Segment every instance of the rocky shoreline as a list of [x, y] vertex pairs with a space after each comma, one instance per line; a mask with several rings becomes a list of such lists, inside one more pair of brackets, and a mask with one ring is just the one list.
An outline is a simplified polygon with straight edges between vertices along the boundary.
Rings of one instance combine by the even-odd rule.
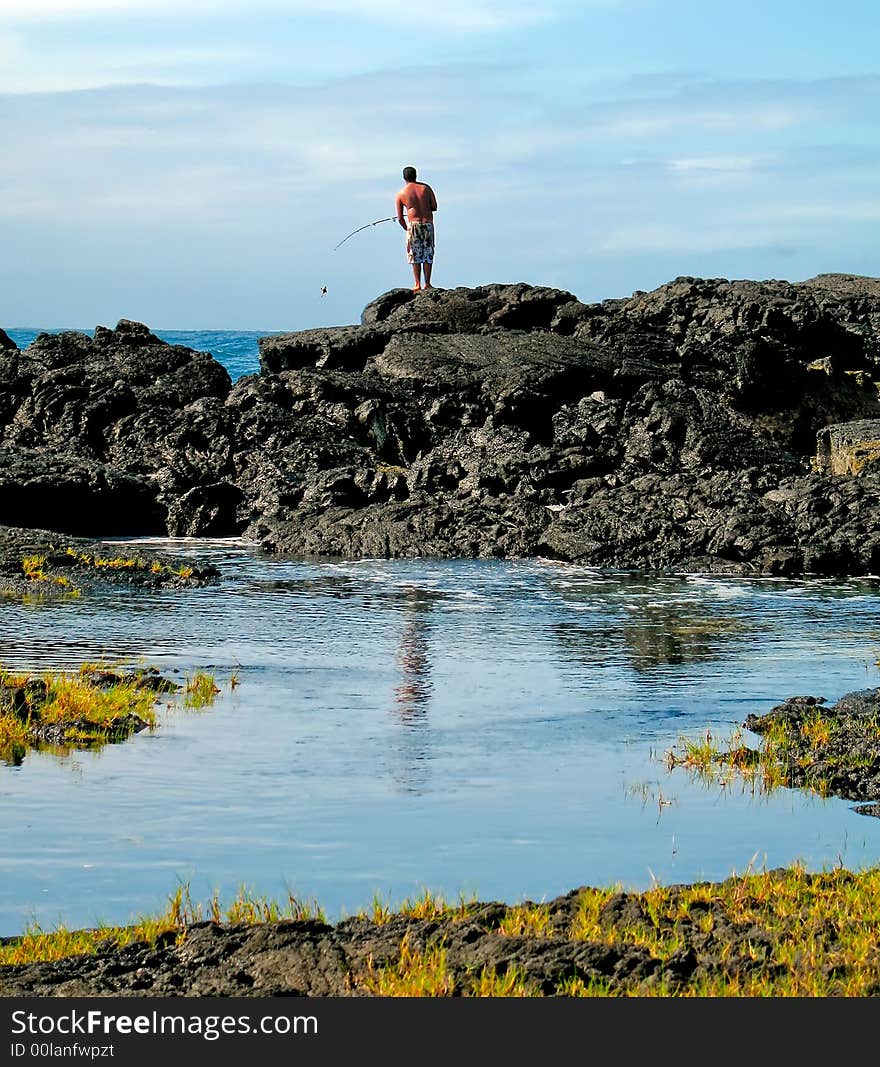
[[[486, 969], [502, 975], [512, 970], [549, 996], [564, 979], [600, 980], [620, 991], [646, 991], [661, 981], [677, 986], [693, 976], [702, 963], [691, 945], [671, 960], [662, 961], [634, 943], [617, 947], [573, 940], [567, 935], [576, 915], [579, 890], [543, 905], [546, 922], [541, 937], [504, 933], [504, 924], [517, 911], [500, 902], [473, 904], [465, 916], [420, 918], [399, 913], [382, 922], [356, 917], [334, 926], [316, 919], [256, 924], [194, 923], [181, 943], [173, 932], [151, 945], [141, 941], [117, 950], [108, 945], [93, 955], [66, 958], [61, 961], [0, 968], [0, 996], [190, 996], [337, 996], [370, 995], [369, 974], [400, 961], [402, 944], [421, 956], [433, 945], [444, 945], [447, 974], [453, 986]], [[607, 927], [628, 916], [635, 923], [644, 918], [637, 895], [614, 894], [603, 907]], [[726, 928], [702, 954], [704, 968], [727, 942], [739, 958], [756, 934], [755, 930]], [[731, 972], [743, 964], [741, 958], [729, 962]]]
[[[832, 922], [816, 929], [805, 914], [773, 914], [774, 881], [786, 898], [794, 885], [800, 898], [849, 890], [858, 879], [843, 872], [815, 875], [781, 870], [711, 885], [669, 887], [658, 900], [647, 894], [576, 889], [545, 904], [475, 903], [422, 916], [400, 912], [378, 921], [360, 916], [331, 925], [316, 918], [259, 923], [196, 922], [182, 934], [170, 931], [153, 942], [135, 941], [118, 950], [110, 941], [98, 944], [95, 954], [0, 968], [0, 997], [358, 997], [383, 996], [579, 996], [600, 990], [607, 996], [700, 996], [714, 982], [748, 997], [794, 975], [805, 983], [813, 982], [812, 971], [826, 969], [830, 994], [844, 993], [848, 976]], [[880, 970], [876, 959], [868, 960], [859, 976], [866, 997], [880, 993]], [[783, 962], [785, 944], [811, 943], [813, 962], [802, 959], [789, 968]]]
[[546, 903], [474, 902], [451, 908], [427, 902], [379, 919], [360, 915], [332, 925], [319, 918], [237, 923], [201, 921], [117, 948], [110, 939], [98, 942], [93, 953], [53, 961], [0, 967], [0, 997], [205, 997], [494, 996], [879, 995], [880, 963], [876, 951], [877, 871], [861, 876], [842, 871], [813, 874], [797, 869], [778, 869], [761, 874], [636, 893], [582, 887]]
[[261, 372], [235, 381], [212, 356], [162, 342], [144, 325], [123, 320], [113, 329], [40, 336], [23, 352], [0, 332], [0, 522], [87, 536], [139, 535], [244, 536], [272, 552], [353, 557], [545, 557], [603, 567], [760, 575], [863, 575], [880, 571], [880, 279], [823, 274], [803, 283], [680, 278], [649, 293], [586, 305], [568, 292], [523, 284], [383, 294], [363, 311], [361, 324], [270, 336], [261, 340]]

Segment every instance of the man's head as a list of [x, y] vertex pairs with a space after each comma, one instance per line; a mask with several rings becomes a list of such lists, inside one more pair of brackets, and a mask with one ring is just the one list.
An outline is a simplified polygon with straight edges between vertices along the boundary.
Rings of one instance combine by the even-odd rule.
[[407, 166], [403, 168], [403, 179], [407, 182], [412, 182], [416, 181], [417, 173], [415, 168], [411, 166]]

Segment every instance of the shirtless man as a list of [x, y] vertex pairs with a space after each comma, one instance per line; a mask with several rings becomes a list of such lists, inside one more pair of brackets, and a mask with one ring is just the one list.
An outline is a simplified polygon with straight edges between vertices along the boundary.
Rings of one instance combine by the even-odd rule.
[[[398, 192], [395, 203], [397, 220], [407, 234], [406, 246], [408, 262], [412, 265], [414, 280], [413, 291], [430, 290], [434, 247], [434, 233], [433, 212], [437, 210], [436, 196], [430, 186], [416, 181], [417, 173], [415, 168], [408, 166], [403, 169], [404, 187]], [[420, 277], [424, 271], [424, 286]]]

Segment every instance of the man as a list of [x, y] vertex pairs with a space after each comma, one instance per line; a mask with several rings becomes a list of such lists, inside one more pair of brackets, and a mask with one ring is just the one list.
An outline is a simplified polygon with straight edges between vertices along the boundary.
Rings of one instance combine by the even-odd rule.
[[[433, 191], [429, 185], [417, 181], [417, 173], [414, 167], [408, 166], [403, 169], [404, 187], [398, 192], [395, 204], [397, 220], [407, 233], [406, 246], [408, 262], [412, 265], [414, 280], [413, 292], [430, 289], [434, 249], [434, 233], [433, 212], [437, 210], [437, 202]], [[424, 276], [424, 286], [422, 282], [422, 271]]]

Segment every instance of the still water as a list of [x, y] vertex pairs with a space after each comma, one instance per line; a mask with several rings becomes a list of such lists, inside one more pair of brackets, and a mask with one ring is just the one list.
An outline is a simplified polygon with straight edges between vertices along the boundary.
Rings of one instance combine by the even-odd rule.
[[187, 882], [194, 899], [231, 898], [242, 885], [261, 895], [318, 900], [332, 920], [370, 906], [375, 895], [394, 905], [427, 889], [453, 899], [542, 900], [587, 883], [636, 889], [800, 862], [815, 870], [841, 863], [853, 869], [880, 861], [880, 820], [855, 814], [850, 804], [784, 790], [765, 796], [739, 785], [711, 789], [664, 765], [663, 756], [683, 736], [728, 736], [750, 711], [762, 712], [791, 694], [816, 694], [833, 701], [846, 692], [880, 684], [880, 603], [876, 580], [794, 582], [616, 574], [541, 561], [326, 561], [270, 558], [242, 542], [149, 541], [169, 551], [212, 558], [224, 578], [212, 587], [187, 591], [121, 592], [53, 603], [4, 602], [0, 662], [14, 668], [72, 667], [94, 659], [155, 665], [181, 679], [199, 669], [214, 673], [221, 692], [213, 706], [199, 711], [163, 705], [158, 728], [97, 752], [28, 754], [19, 767], [0, 765], [0, 934], [16, 934], [27, 924], [122, 922], [162, 909], [178, 883]]

